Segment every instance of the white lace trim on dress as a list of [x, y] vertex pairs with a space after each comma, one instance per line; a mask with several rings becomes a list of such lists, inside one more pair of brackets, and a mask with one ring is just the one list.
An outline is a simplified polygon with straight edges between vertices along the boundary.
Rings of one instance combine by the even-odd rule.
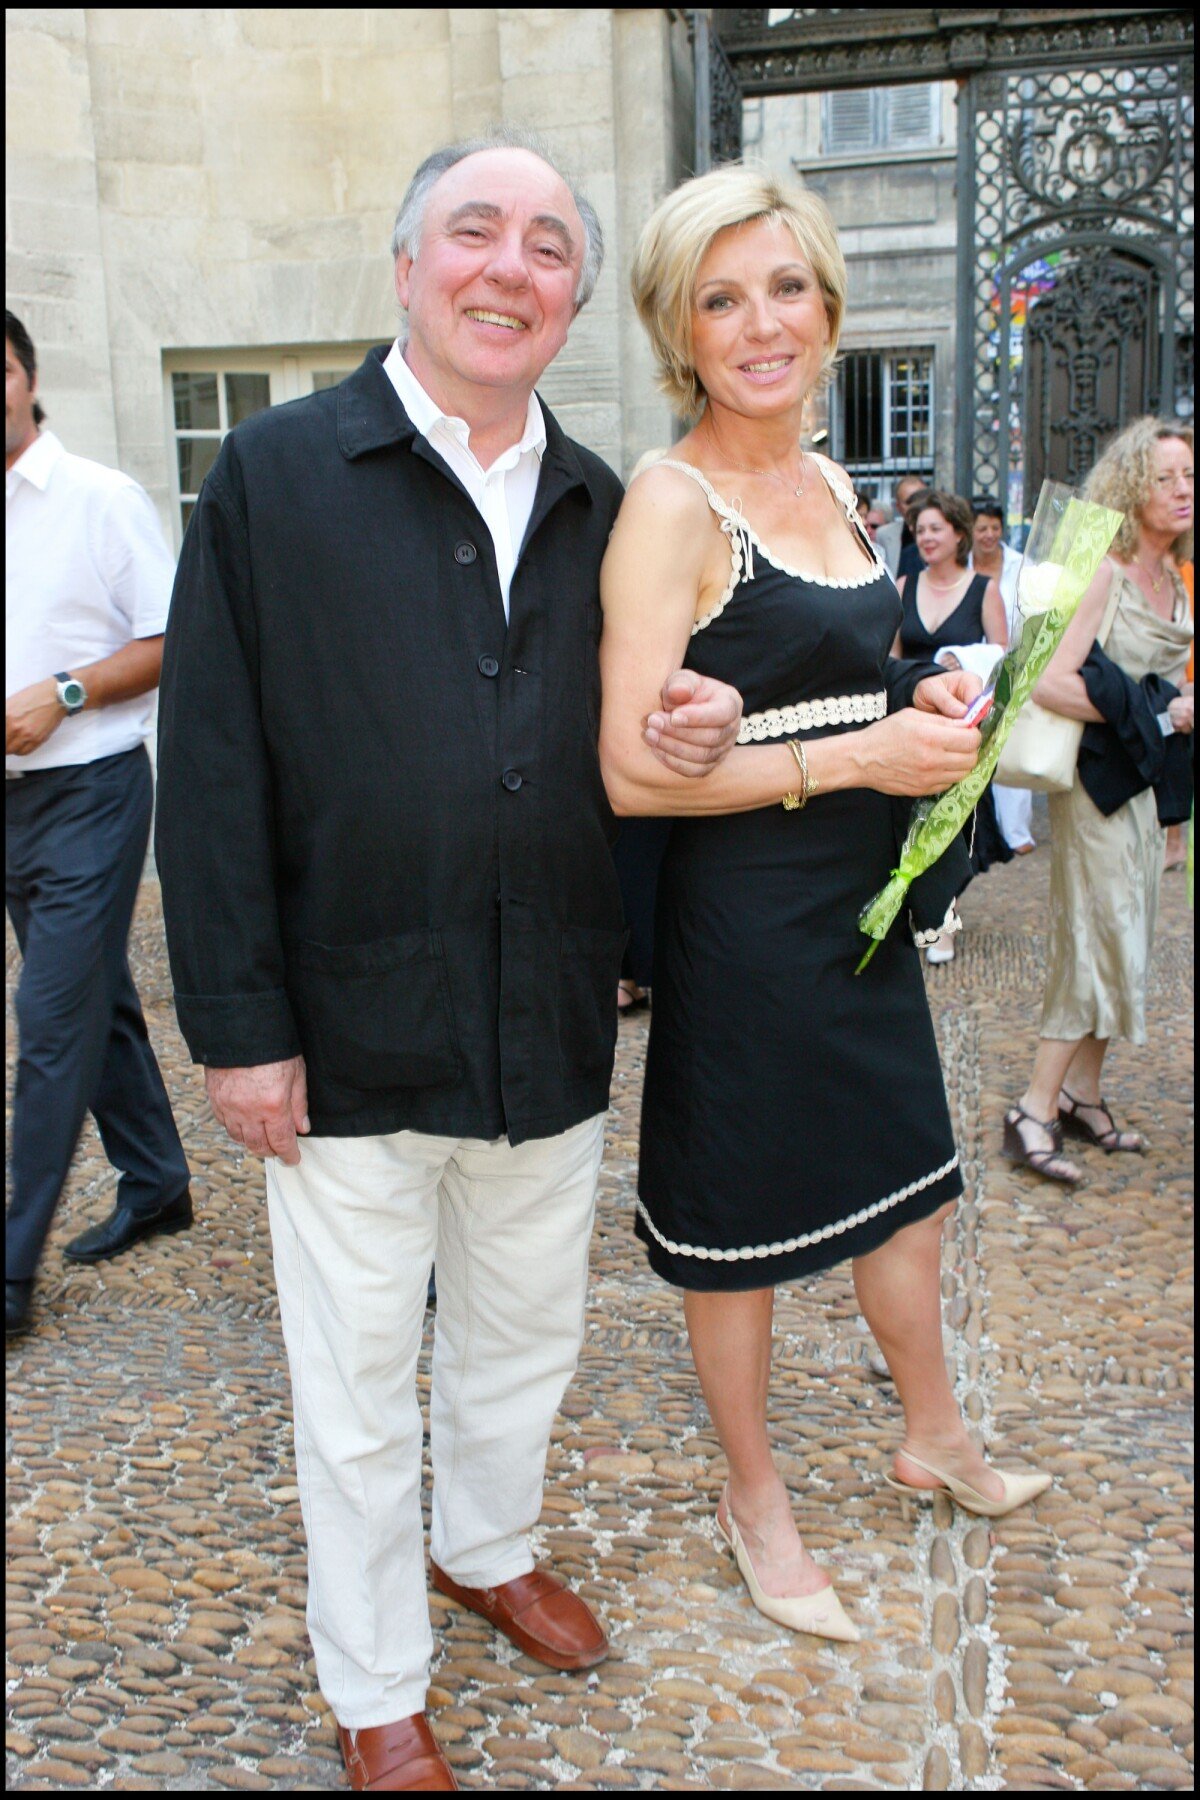
[[[864, 585], [864, 577], [842, 578], [820, 577], [791, 567], [772, 554], [756, 535], [746, 519], [738, 497], [727, 503], [697, 467], [678, 459], [662, 458], [653, 466], [675, 468], [686, 474], [702, 487], [731, 545], [731, 573], [729, 582], [719, 601], [692, 626], [691, 636], [703, 630], [723, 612], [741, 580], [754, 578], [753, 556], [755, 550], [780, 572], [815, 585], [837, 589], [852, 589]], [[887, 566], [876, 546], [863, 534], [855, 513], [853, 497], [820, 457], [810, 452], [830, 490], [842, 505], [855, 536], [870, 553], [876, 575], [887, 572]]]
[[744, 716], [736, 741], [740, 744], [762, 741], [833, 724], [863, 723], [883, 719], [887, 712], [887, 693], [880, 691], [875, 693], [823, 697], [780, 708], [772, 708]]
[[956, 901], [952, 900], [940, 926], [925, 930], [913, 930], [913, 942], [919, 947], [926, 947], [936, 942], [942, 934], [952, 935], [962, 930], [963, 922], [956, 909]]
[[887, 1211], [942, 1179], [958, 1166], [960, 1156], [956, 1153], [944, 1165], [849, 1217], [815, 1231], [770, 1244], [730, 1249], [715, 1249], [672, 1242], [658, 1230], [641, 1199], [637, 1199], [637, 1208], [655, 1240], [672, 1255], [694, 1257], [701, 1260], [727, 1261], [761, 1259], [790, 1253], [844, 1233]]

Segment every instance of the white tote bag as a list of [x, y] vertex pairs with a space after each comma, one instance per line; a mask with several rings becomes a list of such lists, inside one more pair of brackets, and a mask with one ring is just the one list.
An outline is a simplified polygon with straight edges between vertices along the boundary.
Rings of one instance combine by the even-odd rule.
[[[1084, 727], [1083, 722], [1052, 711], [1030, 698], [1021, 710], [1002, 749], [995, 774], [995, 781], [1005, 786], [1050, 793], [1070, 791], [1073, 785], [1077, 760]], [[1110, 590], [1096, 643], [1103, 648], [1112, 625], [1119, 595], [1120, 571], [1114, 567]]]

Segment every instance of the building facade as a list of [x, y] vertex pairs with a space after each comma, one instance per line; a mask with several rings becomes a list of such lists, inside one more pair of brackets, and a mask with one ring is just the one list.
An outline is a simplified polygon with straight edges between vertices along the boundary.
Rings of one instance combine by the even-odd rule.
[[807, 182], [829, 202], [848, 262], [849, 296], [838, 376], [815, 410], [811, 428], [867, 494], [886, 495], [906, 470], [1001, 496], [1017, 529], [1044, 474], [1076, 482], [1106, 434], [1149, 405], [1190, 417], [1193, 354], [1190, 244], [1192, 149], [1190, 14], [863, 9], [345, 9], [12, 9], [6, 14], [8, 115], [7, 294], [38, 344], [45, 409], [70, 448], [130, 471], [151, 491], [176, 544], [223, 433], [249, 412], [337, 380], [398, 327], [388, 244], [398, 202], [415, 167], [433, 147], [501, 122], [537, 131], [585, 187], [602, 220], [609, 252], [598, 288], [541, 387], [566, 428], [627, 475], [641, 454], [676, 435], [628, 294], [628, 274], [639, 229], [656, 201], [691, 170], [740, 151]]
[[637, 233], [654, 202], [685, 173], [692, 132], [692, 68], [684, 17], [666, 9], [190, 9], [11, 9], [7, 15], [7, 297], [38, 345], [43, 400], [50, 422], [72, 450], [126, 470], [147, 486], [177, 547], [195, 493], [225, 431], [249, 412], [337, 380], [398, 328], [388, 245], [398, 203], [415, 168], [431, 148], [501, 122], [537, 131], [583, 184], [600, 216], [609, 250], [599, 286], [542, 386], [563, 427], [626, 472], [649, 445], [670, 442], [673, 422], [654, 385], [649, 352], [628, 296], [627, 274]]

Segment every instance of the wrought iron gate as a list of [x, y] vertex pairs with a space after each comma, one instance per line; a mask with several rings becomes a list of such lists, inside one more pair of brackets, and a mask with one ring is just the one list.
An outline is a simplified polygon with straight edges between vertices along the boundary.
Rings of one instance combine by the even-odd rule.
[[1193, 407], [1192, 191], [1194, 160], [1192, 13], [1172, 10], [922, 10], [801, 8], [769, 25], [766, 8], [692, 13], [698, 81], [696, 169], [739, 155], [741, 97], [955, 78], [959, 86], [956, 482], [961, 492], [998, 492], [1014, 520], [1026, 516], [1044, 476], [1078, 482], [1107, 434], [1148, 409], [1190, 420]]
[[1190, 231], [1193, 105], [1180, 64], [1146, 59], [1117, 66], [974, 75], [960, 98], [959, 421], [956, 460], [978, 487], [1004, 495], [1011, 517], [1026, 516], [1046, 474], [1076, 484], [1084, 478], [1102, 441], [1140, 412], [1191, 417], [1193, 301]]

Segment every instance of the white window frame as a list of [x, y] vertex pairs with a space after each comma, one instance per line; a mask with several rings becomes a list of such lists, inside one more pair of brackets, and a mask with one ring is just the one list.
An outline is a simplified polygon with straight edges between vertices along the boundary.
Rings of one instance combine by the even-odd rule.
[[[925, 371], [921, 377], [921, 385], [927, 390], [926, 415], [927, 448], [920, 452], [905, 451], [905, 455], [931, 467], [934, 460], [936, 408], [935, 387], [935, 360], [933, 347], [922, 347], [911, 350], [891, 350], [883, 352], [883, 371], [884, 455], [886, 460], [893, 461], [898, 454], [895, 448], [895, 389], [897, 378], [896, 363], [905, 356], [913, 363], [925, 362]], [[908, 388], [907, 423], [911, 431], [913, 413], [912, 386]]]
[[[313, 393], [315, 377], [333, 372], [341, 379], [355, 370], [377, 339], [360, 343], [207, 350], [172, 350], [163, 352], [163, 387], [170, 484], [172, 528], [177, 552], [184, 532], [183, 505], [194, 504], [194, 496], [181, 493], [177, 441], [182, 437], [223, 441], [229, 430], [224, 375], [255, 374], [268, 376], [271, 407]], [[176, 374], [216, 374], [219, 424], [218, 429], [177, 430], [172, 377]]]
[[[830, 412], [830, 421], [833, 455], [853, 477], [856, 472], [865, 480], [880, 480], [883, 474], [895, 474], [901, 461], [906, 462], [914, 472], [933, 472], [937, 455], [937, 350], [935, 344], [924, 342], [917, 344], [845, 345]], [[881, 363], [879, 399], [882, 426], [877, 473], [870, 459], [851, 459], [845, 440], [844, 366], [851, 356], [874, 355]], [[926, 366], [923, 382], [927, 389], [928, 449], [922, 452], [905, 452], [902, 460], [894, 450], [895, 363], [900, 359], [923, 360]]]

